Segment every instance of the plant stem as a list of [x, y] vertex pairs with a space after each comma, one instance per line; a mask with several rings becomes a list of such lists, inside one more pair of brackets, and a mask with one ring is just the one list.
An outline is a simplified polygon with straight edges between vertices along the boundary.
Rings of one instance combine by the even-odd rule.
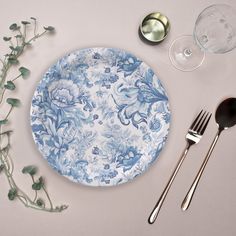
[[53, 209], [53, 205], [48, 193], [45, 188], [44, 185], [42, 188], [44, 191], [48, 199], [50, 204], [50, 208]]
[[34, 36], [36, 36], [37, 25], [37, 21], [35, 19], [34, 21]]
[[22, 37], [23, 40], [23, 35], [20, 29], [18, 29], [18, 31]]
[[13, 82], [18, 79], [18, 78], [22, 76], [22, 74], [19, 74], [18, 76], [11, 80]]
[[13, 109], [13, 108], [12, 104], [5, 118], [5, 120], [8, 118]]
[[5, 67], [4, 67], [0, 76], [1, 80], [0, 81], [0, 89], [3, 88], [3, 84], [5, 83], [6, 76], [8, 71], [10, 67], [9, 61], [6, 65], [5, 63]]
[[46, 30], [44, 31], [40, 34], [37, 34], [25, 43], [25, 44], [29, 44], [30, 43], [36, 39], [44, 35], [47, 31]]
[[0, 137], [2, 135], [8, 135], [12, 132], [14, 131], [11, 130], [10, 130], [0, 133]]
[[2, 62], [3, 68], [5, 68], [5, 63], [1, 58], [0, 60], [1, 64]]
[[0, 106], [3, 100], [4, 95], [6, 90], [5, 88], [2, 88], [2, 91], [0, 99]]
[[26, 37], [26, 25], [23, 26], [24, 30], [24, 35], [23, 33], [25, 39]]
[[[34, 203], [37, 199], [37, 195], [38, 196], [37, 190], [35, 190], [35, 196], [33, 201]], [[32, 179], [33, 183], [35, 183], [35, 180], [33, 175], [30, 175]]]
[[14, 46], [14, 45], [12, 41], [13, 40], [9, 40], [10, 43], [13, 48]]

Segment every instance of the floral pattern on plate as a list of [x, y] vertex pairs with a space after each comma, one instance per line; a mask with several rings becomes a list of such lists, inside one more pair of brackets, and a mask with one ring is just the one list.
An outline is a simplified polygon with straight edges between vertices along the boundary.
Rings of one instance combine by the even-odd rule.
[[151, 68], [138, 58], [123, 50], [111, 48], [89, 48], [73, 52], [60, 59], [57, 63], [50, 67], [41, 80], [33, 96], [31, 107], [31, 122], [33, 137], [40, 151], [52, 168], [73, 181], [92, 186], [110, 186], [124, 183], [143, 173], [157, 158], [165, 143], [169, 129], [170, 119], [170, 113], [167, 95], [160, 81], [156, 76]]

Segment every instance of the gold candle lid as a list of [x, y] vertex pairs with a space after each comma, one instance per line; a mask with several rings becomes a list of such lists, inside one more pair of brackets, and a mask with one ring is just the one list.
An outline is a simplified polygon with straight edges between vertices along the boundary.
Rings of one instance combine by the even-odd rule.
[[140, 35], [148, 42], [156, 44], [164, 40], [168, 33], [170, 29], [170, 24], [169, 20], [166, 16], [159, 12], [155, 12], [148, 15], [144, 18], [139, 28]]

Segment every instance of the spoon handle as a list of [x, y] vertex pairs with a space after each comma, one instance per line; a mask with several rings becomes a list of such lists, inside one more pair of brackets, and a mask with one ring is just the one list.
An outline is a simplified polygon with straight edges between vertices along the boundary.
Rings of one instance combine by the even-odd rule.
[[192, 199], [195, 191], [197, 187], [203, 172], [211, 155], [214, 148], [217, 142], [221, 132], [221, 130], [219, 130], [216, 135], [212, 143], [204, 160], [193, 182], [181, 205], [182, 210], [185, 211], [187, 210], [190, 205]]

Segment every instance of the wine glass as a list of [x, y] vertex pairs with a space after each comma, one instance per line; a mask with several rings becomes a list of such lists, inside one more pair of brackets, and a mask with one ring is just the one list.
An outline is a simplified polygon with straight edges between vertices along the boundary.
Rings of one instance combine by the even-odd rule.
[[193, 35], [187, 35], [181, 36], [175, 40], [171, 45], [169, 51], [169, 56], [172, 63], [177, 69], [184, 71], [192, 71], [199, 67], [204, 60], [205, 56], [205, 52], [209, 52], [213, 53], [222, 54], [228, 52], [232, 50], [236, 47], [236, 10], [232, 7], [228, 5], [224, 4], [214, 4], [204, 9], [199, 15], [196, 21], [194, 29]]

